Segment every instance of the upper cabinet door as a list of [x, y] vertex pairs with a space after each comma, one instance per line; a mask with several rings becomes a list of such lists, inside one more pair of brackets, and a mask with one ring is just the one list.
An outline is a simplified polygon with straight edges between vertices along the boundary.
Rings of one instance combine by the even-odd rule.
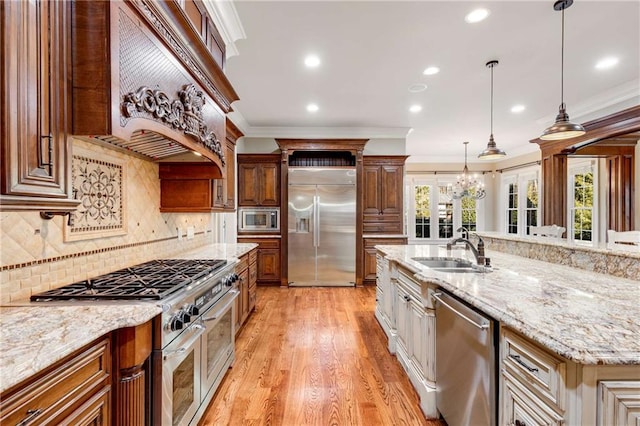
[[243, 164], [238, 163], [238, 204], [242, 206], [251, 205], [259, 205], [259, 171], [260, 165], [255, 163]]
[[66, 211], [73, 210], [78, 204], [71, 196], [70, 173], [71, 161], [70, 142], [68, 132], [70, 118], [68, 107], [68, 13], [71, 3], [55, 1], [6, 1], [1, 3], [3, 49], [1, 75], [2, 126], [1, 131], [2, 163], [1, 210], [28, 210]]
[[379, 215], [383, 212], [381, 210], [380, 193], [380, 186], [381, 182], [380, 175], [381, 170], [379, 165], [370, 165], [372, 166], [365, 165], [363, 168], [364, 180], [363, 178], [364, 194], [364, 198], [363, 211], [364, 215]]
[[238, 154], [238, 206], [270, 206], [280, 207], [280, 156], [271, 154]]
[[403, 165], [385, 165], [380, 167], [380, 177], [381, 181], [380, 194], [380, 209], [383, 215], [388, 214], [401, 214], [403, 209]]
[[261, 187], [260, 185], [261, 194], [260, 205], [265, 206], [280, 206], [279, 168], [278, 164], [261, 164], [260, 169]]

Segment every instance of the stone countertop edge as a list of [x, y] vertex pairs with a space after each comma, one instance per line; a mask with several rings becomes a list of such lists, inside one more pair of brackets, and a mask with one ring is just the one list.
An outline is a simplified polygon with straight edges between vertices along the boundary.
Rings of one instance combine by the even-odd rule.
[[480, 237], [508, 241], [543, 245], [565, 249], [580, 252], [605, 254], [606, 255], [627, 257], [640, 259], [640, 252], [617, 250], [601, 247], [594, 247], [586, 245], [581, 245], [570, 242], [563, 238], [559, 239], [549, 237], [509, 235], [496, 232], [476, 232]]
[[[162, 312], [161, 308], [152, 302], [104, 302], [72, 304], [68, 302], [46, 304], [26, 303], [20, 306], [10, 306], [0, 307], [0, 392], [4, 392], [15, 385], [36, 374], [103, 335], [118, 329], [140, 325], [152, 319]], [[242, 256], [259, 245], [250, 243], [238, 244], [212, 244], [171, 256], [172, 258], [199, 259], [215, 259], [224, 258], [234, 263]]]
[[442, 257], [446, 256], [468, 258], [469, 252], [458, 248], [448, 254], [444, 247], [433, 245], [405, 245], [395, 246], [376, 245], [377, 249], [383, 253], [387, 259], [398, 262], [413, 272], [416, 280], [437, 285], [509, 327], [519, 332], [553, 352], [578, 364], [591, 365], [640, 365], [640, 282], [497, 252], [487, 251], [487, 256], [491, 257], [494, 270], [488, 273], [446, 273], [435, 271], [411, 259], [413, 257]]

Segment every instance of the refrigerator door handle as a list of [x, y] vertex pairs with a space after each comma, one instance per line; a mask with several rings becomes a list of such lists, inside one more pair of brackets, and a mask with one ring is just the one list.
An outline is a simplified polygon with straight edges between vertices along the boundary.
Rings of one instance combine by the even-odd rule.
[[320, 247], [320, 224], [319, 220], [320, 216], [320, 196], [314, 196], [314, 205], [313, 209], [314, 219], [313, 218], [314, 224], [314, 247]]

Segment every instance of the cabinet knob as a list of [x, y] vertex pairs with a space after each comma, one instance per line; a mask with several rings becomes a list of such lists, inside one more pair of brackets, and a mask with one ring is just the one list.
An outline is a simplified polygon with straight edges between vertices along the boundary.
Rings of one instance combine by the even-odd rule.
[[408, 295], [404, 295], [403, 297], [406, 302], [409, 302], [411, 299], [412, 298]]

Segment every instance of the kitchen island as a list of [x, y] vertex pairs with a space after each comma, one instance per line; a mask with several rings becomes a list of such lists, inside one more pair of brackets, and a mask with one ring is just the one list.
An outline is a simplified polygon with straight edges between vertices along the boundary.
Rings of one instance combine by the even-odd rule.
[[[596, 413], [597, 392], [604, 396], [620, 382], [631, 386], [632, 392], [625, 388], [624, 392], [637, 395], [640, 391], [640, 281], [617, 277], [488, 250], [486, 254], [494, 266], [491, 273], [444, 273], [422, 265], [412, 259], [416, 257], [448, 257], [474, 259], [470, 252], [458, 247], [448, 252], [445, 246], [430, 245], [378, 246], [379, 262], [384, 266], [379, 270], [382, 280], [389, 279], [390, 285], [382, 289], [383, 298], [398, 298], [394, 291], [394, 282], [405, 282], [407, 277], [414, 282], [426, 313], [427, 323], [438, 321], [435, 317], [429, 321], [433, 304], [430, 295], [441, 288], [454, 295], [500, 322], [501, 337], [500, 348], [500, 424], [511, 424], [514, 419], [513, 405], [509, 417], [508, 394], [513, 371], [504, 366], [509, 362], [509, 339], [513, 336], [553, 360], [556, 366], [555, 373], [558, 379], [554, 400], [541, 396], [532, 411], [551, 413], [543, 419], [552, 423], [583, 424], [608, 424], [602, 409]], [[391, 341], [396, 333], [393, 321], [381, 321]], [[434, 414], [434, 402], [424, 403], [423, 410], [427, 416]], [[426, 353], [434, 356], [435, 341], [425, 341]], [[432, 381], [423, 394], [429, 399], [434, 397], [428, 393], [435, 388], [435, 377], [431, 377]], [[531, 370], [546, 372], [533, 356], [535, 365], [528, 366]], [[435, 359], [425, 359], [424, 363], [433, 374]], [[510, 403], [523, 405], [522, 399], [512, 399]], [[626, 405], [625, 398], [618, 398], [616, 404]], [[639, 417], [638, 407], [629, 409]], [[530, 377], [532, 383], [541, 378]], [[390, 341], [390, 349], [394, 350], [394, 344]], [[546, 402], [548, 407], [539, 408]], [[385, 263], [390, 270], [384, 270]]]

